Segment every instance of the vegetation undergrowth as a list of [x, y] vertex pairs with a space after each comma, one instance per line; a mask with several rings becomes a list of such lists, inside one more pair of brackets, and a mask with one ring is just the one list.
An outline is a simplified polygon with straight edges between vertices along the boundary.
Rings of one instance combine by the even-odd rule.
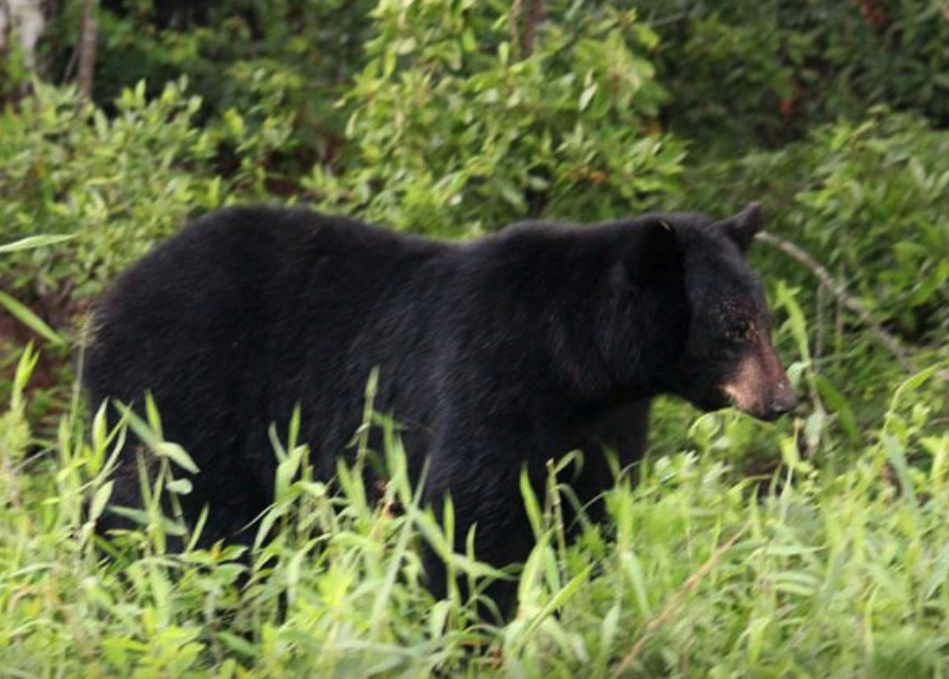
[[[390, 426], [382, 452], [389, 477], [381, 501], [373, 501], [358, 467], [340, 466], [333, 482], [310, 478], [305, 462], [310, 450], [294, 441], [292, 427], [279, 451], [275, 506], [259, 522], [259, 538], [253, 547], [167, 550], [167, 537], [183, 535], [174, 518], [146, 511], [141, 528], [108, 545], [94, 538], [93, 525], [111, 491], [107, 473], [125, 430], [107, 431], [101, 413], [88, 427], [80, 410], [63, 416], [56, 438], [37, 451], [25, 415], [24, 389], [37, 355], [31, 348], [23, 354], [10, 403], [2, 415], [0, 537], [0, 674], [11, 677], [245, 677], [318, 676], [362, 677], [469, 676], [561, 677], [712, 676], [944, 676], [949, 667], [949, 526], [949, 434], [940, 429], [932, 411], [914, 400], [934, 371], [922, 372], [898, 386], [862, 457], [847, 469], [822, 470], [798, 454], [798, 438], [787, 428], [775, 433], [785, 464], [768, 476], [737, 478], [715, 452], [744, 417], [708, 414], [694, 425], [686, 451], [644, 464], [635, 487], [622, 480], [607, 496], [608, 523], [585, 526], [574, 544], [565, 540], [558, 507], [569, 499], [563, 465], [554, 465], [546, 497], [524, 495], [539, 541], [519, 576], [520, 605], [512, 622], [499, 628], [478, 621], [474, 601], [433, 601], [424, 588], [418, 551], [426, 543], [447, 554], [445, 529], [439, 527], [407, 482], [403, 454]], [[154, 434], [148, 444], [168, 462], [162, 483], [171, 494], [189, 491], [172, 477], [178, 465], [192, 465], [185, 452]], [[463, 555], [449, 557], [456, 573], [482, 583], [499, 574]]]

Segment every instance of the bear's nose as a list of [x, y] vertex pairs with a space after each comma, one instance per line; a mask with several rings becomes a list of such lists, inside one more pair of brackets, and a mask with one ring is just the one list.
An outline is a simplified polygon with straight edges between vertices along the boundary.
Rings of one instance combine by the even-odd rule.
[[793, 410], [797, 404], [797, 398], [790, 386], [782, 385], [784, 388], [777, 389], [771, 402], [769, 409], [769, 413], [770, 419], [776, 419]]

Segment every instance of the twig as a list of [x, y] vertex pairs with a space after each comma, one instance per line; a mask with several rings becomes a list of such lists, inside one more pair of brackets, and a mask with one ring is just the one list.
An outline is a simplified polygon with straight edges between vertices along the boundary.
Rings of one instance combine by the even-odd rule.
[[[826, 268], [795, 244], [769, 232], [762, 232], [757, 235], [758, 239], [780, 250], [805, 267], [818, 278], [821, 282], [839, 301], [845, 307], [855, 314], [868, 328], [880, 343], [893, 354], [899, 364], [909, 373], [919, 373], [919, 368], [906, 349], [897, 338], [882, 327], [872, 316], [863, 304], [847, 293], [843, 285], [833, 278]], [[949, 370], [937, 370], [934, 375], [949, 383]]]
[[656, 19], [652, 19], [648, 22], [650, 27], [654, 29], [669, 25], [690, 19], [692, 18], [692, 12], [681, 12]]
[[818, 363], [823, 356], [825, 340], [825, 319], [826, 305], [825, 296], [826, 286], [822, 284], [817, 287], [816, 310], [816, 337], [814, 351], [815, 364], [814, 369], [816, 373]]
[[667, 623], [679, 607], [686, 595], [698, 585], [715, 567], [727, 551], [731, 549], [750, 527], [750, 522], [744, 525], [738, 532], [716, 550], [700, 568], [694, 572], [670, 598], [660, 614], [647, 623], [638, 641], [630, 652], [625, 656], [613, 675], [615, 679], [624, 673], [635, 661], [641, 654], [646, 642], [658, 628]]

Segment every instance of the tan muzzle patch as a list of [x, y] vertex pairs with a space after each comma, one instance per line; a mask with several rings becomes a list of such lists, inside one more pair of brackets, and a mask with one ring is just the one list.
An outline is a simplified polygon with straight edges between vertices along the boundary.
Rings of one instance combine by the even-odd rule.
[[729, 397], [736, 408], [756, 418], [768, 420], [774, 419], [794, 408], [797, 402], [785, 371], [770, 341], [760, 333], [754, 346], [742, 360], [734, 372], [732, 378], [720, 387]]

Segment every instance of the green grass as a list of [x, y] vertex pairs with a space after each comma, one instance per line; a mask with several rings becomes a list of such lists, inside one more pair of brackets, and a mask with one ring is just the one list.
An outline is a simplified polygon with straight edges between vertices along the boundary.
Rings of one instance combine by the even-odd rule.
[[[557, 507], [570, 496], [552, 482], [546, 498], [527, 497], [539, 542], [520, 575], [520, 608], [510, 624], [497, 628], [478, 622], [473, 601], [434, 601], [422, 586], [419, 544], [447, 545], [444, 532], [421, 507], [408, 483], [397, 440], [390, 436], [386, 459], [391, 478], [382, 503], [370, 503], [357, 470], [341, 467], [333, 491], [306, 473], [306, 449], [292, 442], [280, 451], [276, 506], [260, 521], [271, 537], [243, 556], [237, 547], [167, 554], [162, 546], [175, 521], [154, 521], [110, 547], [95, 542], [92, 523], [108, 494], [107, 472], [121, 432], [107, 432], [97, 419], [86, 433], [78, 401], [42, 453], [26, 455], [32, 442], [23, 394], [33, 358], [26, 352], [0, 430], [0, 677], [400, 677], [449, 676], [484, 677], [944, 677], [949, 674], [949, 436], [915, 396], [929, 375], [923, 372], [895, 390], [887, 414], [865, 438], [870, 442], [854, 464], [833, 474], [796, 455], [795, 428], [786, 423], [769, 431], [786, 463], [768, 478], [742, 478], [721, 461], [721, 443], [747, 422], [736, 414], [704, 416], [693, 428], [689, 450], [649, 461], [636, 488], [622, 481], [608, 494], [609, 522], [586, 528], [574, 544], [566, 546]], [[483, 585], [492, 571], [463, 556], [454, 556], [451, 568]], [[183, 451], [172, 449], [166, 468], [172, 474]], [[188, 491], [167, 477], [173, 491]]]

